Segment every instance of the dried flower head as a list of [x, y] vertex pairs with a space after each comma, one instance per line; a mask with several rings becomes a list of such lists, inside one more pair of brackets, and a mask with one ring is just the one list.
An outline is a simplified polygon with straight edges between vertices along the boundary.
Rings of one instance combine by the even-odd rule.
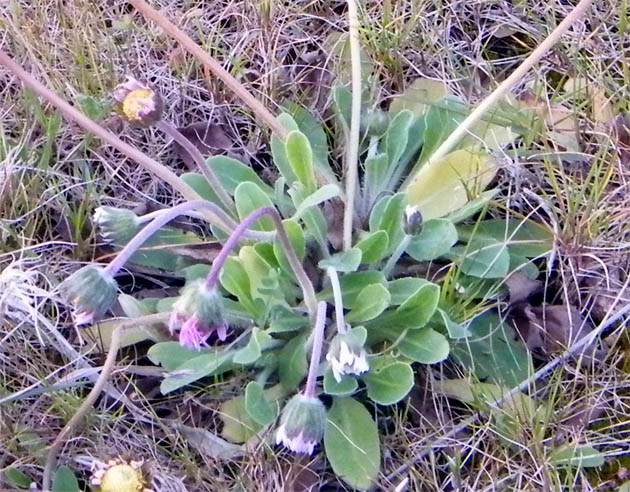
[[199, 280], [186, 285], [179, 299], [173, 307], [169, 328], [171, 333], [179, 332], [179, 341], [182, 346], [199, 349], [206, 344], [211, 334], [215, 333], [221, 341], [225, 340], [227, 333], [227, 325], [224, 314], [223, 299], [215, 287], [208, 288], [203, 280]]
[[73, 274], [61, 283], [59, 288], [62, 293], [74, 306], [73, 317], [77, 326], [89, 324], [102, 317], [116, 300], [117, 285], [112, 275], [104, 268], [94, 265], [87, 265]]
[[293, 452], [312, 454], [316, 445], [320, 442], [323, 437], [326, 420], [326, 410], [322, 402], [316, 397], [311, 397], [301, 394], [297, 394], [290, 399], [285, 406], [282, 413], [280, 425], [277, 430], [276, 435], [276, 444], [282, 444]]
[[109, 244], [120, 246], [125, 244], [134, 237], [138, 230], [140, 225], [140, 218], [131, 210], [107, 206], [97, 207], [94, 213], [93, 219], [95, 224], [99, 227], [100, 233], [104, 241]]
[[369, 366], [366, 352], [364, 348], [367, 333], [364, 327], [356, 327], [344, 333], [338, 333], [332, 341], [328, 352], [325, 358], [330, 362], [333, 375], [337, 382], [340, 382], [343, 376], [347, 374], [359, 375], [369, 370]]
[[126, 81], [116, 87], [113, 93], [113, 98], [122, 105], [122, 113], [126, 120], [133, 124], [144, 127], [149, 126], [158, 121], [162, 117], [163, 103], [161, 96], [151, 87], [142, 83], [129, 75]]
[[100, 492], [151, 492], [149, 486], [150, 480], [149, 475], [142, 461], [127, 460], [122, 458], [111, 459], [107, 464], [102, 464], [93, 472], [90, 484]]

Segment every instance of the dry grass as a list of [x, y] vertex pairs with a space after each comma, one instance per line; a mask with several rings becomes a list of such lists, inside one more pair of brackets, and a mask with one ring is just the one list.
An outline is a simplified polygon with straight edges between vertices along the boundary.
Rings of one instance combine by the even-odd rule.
[[[66, 309], [57, 298], [53, 287], [79, 262], [89, 261], [102, 254], [89, 221], [92, 210], [100, 204], [152, 207], [176, 202], [172, 192], [117, 152], [88, 137], [11, 80], [11, 75], [0, 70], [0, 436], [0, 470], [15, 466], [39, 482], [45, 448], [80, 404], [90, 370], [103, 362], [97, 349], [83, 355]], [[424, 369], [410, 402], [379, 413], [378, 421], [385, 433], [382, 490], [392, 490], [408, 479], [407, 490], [612, 490], [630, 470], [627, 454], [630, 428], [630, 342], [627, 333], [616, 332], [603, 363], [562, 366], [530, 393], [540, 408], [535, 417], [521, 415], [511, 444], [499, 435], [497, 416], [487, 417], [429, 453], [400, 477], [387, 475], [412, 460], [473, 410], [439, 395], [435, 384], [450, 367]], [[559, 234], [547, 301], [574, 306], [597, 321], [613, 308], [610, 299], [630, 300], [624, 290], [628, 272], [628, 163], [619, 160], [617, 144], [599, 111], [602, 101], [561, 90], [568, 77], [585, 77], [591, 87], [602, 87], [612, 115], [628, 111], [630, 15], [626, 6], [602, 0], [527, 79], [517, 92], [531, 88], [548, 103], [563, 103], [579, 121], [577, 154], [558, 153], [553, 140], [530, 134], [527, 153], [506, 153], [500, 183], [504, 193], [496, 209], [513, 209], [553, 225]], [[268, 165], [267, 134], [217, 81], [205, 78], [198, 65], [157, 29], [148, 25], [123, 2], [19, 0], [0, 3], [0, 45], [53, 89], [75, 103], [84, 95], [106, 104], [108, 93], [128, 72], [156, 84], [168, 102], [167, 118], [179, 126], [207, 120], [222, 124], [238, 152], [261, 170]], [[102, 397], [80, 434], [66, 444], [61, 460], [86, 479], [94, 459], [106, 460], [111, 455], [140, 453], [151, 465], [158, 490], [288, 490], [310, 482], [316, 490], [345, 490], [318, 458], [300, 461], [265, 442], [241, 461], [221, 463], [193, 451], [173, 423], [217, 429], [218, 394], [233, 394], [241, 380], [218, 381], [209, 387], [198, 386], [164, 399], [156, 393], [157, 371], [150, 378], [133, 375], [148, 364], [140, 347], [123, 353], [108, 394], [123, 393], [129, 399], [124, 407], [110, 396]], [[419, 75], [445, 81], [454, 92], [476, 103], [530, 52], [571, 8], [563, 2], [523, 2], [519, 8], [506, 2], [388, 0], [365, 3], [362, 42], [376, 69], [374, 90], [377, 100], [386, 101]], [[300, 101], [326, 119], [331, 115], [325, 89], [337, 71], [328, 48], [330, 35], [345, 28], [344, 1], [217, 1], [155, 2], [229, 69], [274, 110], [287, 98]], [[552, 465], [549, 449], [562, 442], [595, 445], [608, 456], [604, 467], [575, 472]], [[131, 130], [114, 117], [105, 118], [106, 125], [154, 157], [178, 170], [184, 169], [163, 136], [154, 131]], [[580, 419], [589, 407], [597, 411]]]

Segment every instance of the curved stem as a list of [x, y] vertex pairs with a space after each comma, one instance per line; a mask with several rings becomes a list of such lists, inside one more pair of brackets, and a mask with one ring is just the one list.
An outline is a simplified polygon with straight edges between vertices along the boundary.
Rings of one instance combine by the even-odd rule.
[[352, 98], [350, 131], [346, 157], [346, 197], [343, 230], [343, 250], [349, 250], [352, 246], [352, 235], [354, 219], [355, 198], [358, 179], [358, 163], [360, 128], [361, 96], [361, 73], [358, 12], [355, 0], [347, 0], [351, 58], [352, 66]]
[[274, 207], [261, 207], [251, 212], [234, 230], [213, 262], [211, 269], [206, 279], [205, 283], [208, 288], [212, 288], [216, 286], [222, 267], [229, 255], [232, 249], [237, 245], [240, 238], [250, 225], [260, 218], [265, 215], [269, 215], [274, 223], [275, 228], [282, 247], [287, 257], [289, 263], [303, 292], [304, 300], [311, 316], [314, 316], [317, 308], [317, 302], [314, 288], [299, 259], [284, 229], [280, 215]]
[[318, 375], [317, 373], [321, 357], [326, 317], [326, 302], [321, 300], [317, 306], [317, 311], [314, 329], [313, 332], [313, 343], [310, 362], [304, 395], [308, 397], [315, 397], [315, 387]]
[[338, 334], [343, 334], [347, 332], [344, 316], [342, 292], [337, 271], [334, 267], [328, 267], [327, 272], [330, 279], [333, 292], [334, 305], [335, 309], [335, 315], [337, 330]]
[[[146, 226], [137, 233], [107, 266], [105, 270], [112, 275], [116, 274], [136, 251], [155, 233], [162, 227], [175, 218], [191, 210], [205, 209], [211, 214], [215, 222], [228, 230], [233, 230], [239, 226], [229, 227], [224, 224], [226, 217], [231, 223], [231, 220], [219, 206], [211, 202], [204, 200], [193, 200], [162, 211]], [[244, 231], [250, 234], [255, 231]], [[255, 235], [260, 240], [260, 236]]]
[[122, 333], [128, 329], [143, 324], [161, 323], [167, 321], [170, 313], [158, 313], [123, 322], [113, 330], [109, 350], [101, 371], [92, 389], [76, 412], [57, 436], [50, 447], [47, 457], [44, 470], [42, 484], [42, 491], [51, 491], [51, 481], [53, 469], [56, 467], [58, 452], [65, 440], [71, 433], [74, 429], [79, 424], [98, 397], [106, 384], [116, 361], [116, 356], [120, 345]]
[[214, 59], [209, 55], [185, 33], [171, 22], [162, 14], [151, 7], [143, 0], [130, 0], [130, 3], [147, 18], [159, 25], [165, 32], [175, 39], [189, 52], [193, 55], [204, 65], [210, 69], [214, 75], [223, 81], [268, 127], [282, 139], [286, 138], [287, 132], [275, 119], [274, 115], [258, 100], [239, 82]]
[[411, 235], [406, 234], [394, 251], [388, 260], [382, 271], [382, 272], [387, 279], [393, 269], [400, 258], [404, 253], [408, 246], [412, 238]]
[[195, 162], [200, 171], [206, 179], [226, 209], [235, 217], [236, 211], [234, 202], [229, 194], [225, 189], [218, 179], [210, 165], [206, 161], [201, 153], [196, 146], [170, 123], [164, 120], [161, 120], [156, 123], [156, 126], [172, 138], [188, 152]]
[[86, 130], [94, 134], [102, 140], [115, 148], [167, 183], [189, 200], [199, 199], [200, 197], [194, 190], [169, 169], [134, 147], [124, 142], [111, 132], [89, 118], [61, 98], [38, 81], [0, 49], [0, 64], [5, 66], [19, 78], [24, 84], [61, 111], [67, 118], [73, 121]]

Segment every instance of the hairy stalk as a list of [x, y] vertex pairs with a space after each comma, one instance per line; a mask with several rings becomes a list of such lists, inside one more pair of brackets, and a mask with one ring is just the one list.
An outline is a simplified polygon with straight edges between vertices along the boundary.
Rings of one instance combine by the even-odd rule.
[[[203, 209], [210, 211], [215, 215], [226, 219], [225, 214], [217, 204], [204, 200], [194, 200], [192, 201], [183, 203], [168, 209], [163, 210], [153, 218], [151, 222], [137, 233], [116, 256], [113, 261], [108, 264], [105, 270], [112, 275], [116, 274], [136, 251], [155, 233], [166, 224], [181, 215], [189, 211]], [[261, 234], [254, 231], [243, 231], [239, 236], [247, 234], [251, 237], [252, 233], [255, 239], [269, 239], [269, 234], [261, 236]], [[230, 230], [236, 231], [240, 226], [228, 228]]]
[[[429, 158], [427, 163], [437, 162], [451, 152], [463, 137], [467, 135], [471, 128], [521, 80], [526, 74], [560, 39], [562, 35], [566, 33], [570, 26], [583, 16], [593, 0], [581, 0], [567, 16], [549, 35], [521, 64], [517, 69], [500, 84], [491, 94], [487, 96], [455, 130], [434, 152]], [[408, 185], [409, 178], [402, 186]]]
[[193, 55], [217, 77], [225, 83], [254, 113], [258, 117], [275, 133], [283, 139], [287, 136], [286, 130], [276, 122], [274, 115], [240, 83], [213, 58], [209, 55], [185, 33], [171, 22], [162, 14], [151, 7], [143, 0], [130, 0], [130, 3], [147, 18], [159, 25], [166, 33], [178, 41], [187, 51]]
[[234, 230], [213, 262], [211, 269], [206, 279], [205, 283], [208, 288], [213, 288], [217, 284], [220, 272], [232, 249], [237, 245], [240, 238], [250, 225], [263, 216], [266, 215], [270, 216], [273, 222], [282, 247], [287, 257], [289, 263], [303, 292], [304, 301], [311, 316], [315, 316], [317, 308], [317, 302], [314, 288], [299, 259], [284, 229], [280, 215], [274, 207], [261, 207], [251, 212]]
[[327, 268], [327, 273], [330, 279], [333, 293], [337, 331], [339, 334], [343, 334], [347, 332], [344, 316], [343, 307], [343, 298], [337, 270], [332, 267]]
[[169, 122], [164, 120], [159, 120], [155, 126], [163, 131], [179, 144], [192, 157], [200, 171], [206, 179], [226, 209], [232, 216], [236, 216], [236, 211], [234, 202], [232, 198], [222, 185], [211, 167], [206, 161], [198, 148]]
[[321, 300], [317, 306], [317, 311], [314, 329], [313, 332], [313, 342], [310, 362], [304, 394], [306, 397], [316, 397], [315, 388], [318, 374], [318, 370], [321, 357], [322, 348], [325, 328], [326, 314], [326, 302]]
[[394, 251], [388, 260], [382, 271], [383, 275], [387, 278], [391, 273], [396, 264], [407, 248], [413, 236], [406, 234]]
[[358, 180], [358, 167], [360, 128], [361, 94], [361, 66], [360, 62], [359, 25], [356, 0], [347, 0], [352, 72], [352, 95], [351, 120], [346, 159], [345, 191], [346, 197], [343, 228], [343, 250], [349, 250], [352, 246], [352, 235], [354, 219], [355, 198]]
[[62, 445], [72, 432], [81, 422], [98, 397], [105, 386], [114, 366], [119, 348], [123, 332], [131, 328], [141, 325], [163, 323], [167, 321], [170, 313], [158, 313], [123, 322], [113, 330], [109, 350], [101, 371], [92, 389], [78, 409], [54, 440], [48, 452], [43, 475], [42, 486], [42, 491], [50, 491], [52, 474], [57, 462], [57, 455]]
[[76, 123], [87, 131], [92, 133], [124, 154], [166, 182], [188, 200], [193, 200], [201, 198], [196, 192], [169, 169], [132, 146], [124, 142], [111, 132], [89, 118], [61, 98], [37, 80], [4, 52], [0, 49], [0, 63], [6, 67], [20, 79], [24, 84], [61, 111], [66, 117]]

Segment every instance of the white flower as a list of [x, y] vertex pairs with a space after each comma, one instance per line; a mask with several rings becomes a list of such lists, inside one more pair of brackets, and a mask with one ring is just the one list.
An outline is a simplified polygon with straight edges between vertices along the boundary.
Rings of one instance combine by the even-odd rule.
[[277, 430], [276, 435], [276, 444], [282, 444], [293, 452], [307, 454], [312, 454], [316, 445], [320, 442], [323, 437], [326, 420], [326, 410], [323, 404], [319, 398], [302, 394], [297, 394], [288, 401], [283, 410], [280, 425]]
[[367, 334], [364, 327], [357, 327], [343, 334], [338, 334], [332, 342], [326, 358], [330, 362], [333, 375], [336, 381], [340, 382], [343, 376], [347, 374], [359, 375], [369, 370], [366, 351], [363, 346]]
[[277, 430], [276, 437], [276, 444], [282, 444], [290, 450], [296, 453], [307, 454], [311, 455], [313, 452], [317, 442], [313, 440], [307, 440], [304, 436], [303, 432], [292, 438], [287, 435], [285, 426], [281, 425]]

